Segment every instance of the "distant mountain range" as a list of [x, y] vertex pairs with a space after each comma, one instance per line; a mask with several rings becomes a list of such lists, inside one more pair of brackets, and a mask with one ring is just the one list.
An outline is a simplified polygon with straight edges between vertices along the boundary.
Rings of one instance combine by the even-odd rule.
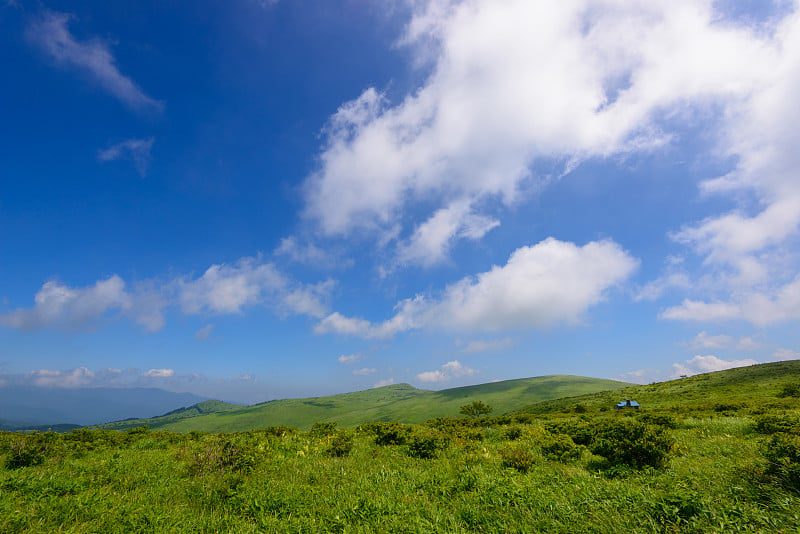
[[188, 393], [176, 393], [154, 388], [49, 388], [29, 386], [0, 386], [0, 430], [12, 430], [20, 428], [51, 427], [58, 425], [77, 425], [81, 426], [98, 424], [124, 419], [150, 417], [208, 400], [208, 398]]

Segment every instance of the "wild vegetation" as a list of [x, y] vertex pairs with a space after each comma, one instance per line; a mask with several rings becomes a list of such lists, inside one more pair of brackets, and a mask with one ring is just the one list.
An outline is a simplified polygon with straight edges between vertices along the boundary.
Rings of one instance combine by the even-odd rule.
[[[800, 527], [800, 397], [785, 394], [787, 385], [800, 383], [800, 361], [735, 370], [615, 392], [603, 403], [604, 393], [551, 401], [493, 417], [437, 417], [419, 425], [380, 421], [346, 427], [322, 420], [305, 431], [282, 425], [234, 433], [170, 432], [139, 427], [122, 431], [83, 428], [66, 433], [0, 433], [0, 532], [690, 532], [797, 532]], [[613, 404], [627, 396], [643, 403], [640, 410], [613, 410]], [[674, 395], [687, 397], [683, 406]]]

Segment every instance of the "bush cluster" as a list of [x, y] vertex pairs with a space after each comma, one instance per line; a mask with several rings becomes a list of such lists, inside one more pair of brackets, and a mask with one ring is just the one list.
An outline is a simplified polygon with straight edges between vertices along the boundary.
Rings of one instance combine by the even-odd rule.
[[768, 463], [767, 473], [776, 477], [782, 485], [800, 493], [800, 436], [781, 432], [771, 436], [764, 446], [763, 454]]

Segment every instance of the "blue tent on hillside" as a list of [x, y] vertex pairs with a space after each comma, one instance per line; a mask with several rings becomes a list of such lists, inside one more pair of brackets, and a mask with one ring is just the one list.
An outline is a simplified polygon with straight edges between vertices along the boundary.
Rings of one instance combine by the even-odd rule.
[[615, 409], [626, 409], [628, 408], [639, 409], [640, 406], [638, 402], [630, 400], [631, 399], [627, 399], [624, 401], [620, 402], [615, 405]]

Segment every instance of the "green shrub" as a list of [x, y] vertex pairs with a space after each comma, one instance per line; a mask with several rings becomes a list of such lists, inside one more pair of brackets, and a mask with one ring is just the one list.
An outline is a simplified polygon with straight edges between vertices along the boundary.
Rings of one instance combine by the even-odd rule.
[[541, 448], [544, 457], [551, 460], [564, 461], [580, 457], [583, 449], [580, 446], [576, 445], [570, 436], [565, 434], [555, 434], [547, 433], [539, 438], [537, 442]]
[[575, 413], [580, 413], [580, 414], [588, 412], [587, 411], [587, 407], [583, 404], [580, 403], [575, 405], [574, 410]]
[[378, 445], [382, 446], [393, 445], [401, 445], [405, 444], [409, 433], [408, 427], [398, 423], [378, 422], [370, 425], [369, 430], [374, 436], [374, 442]]
[[258, 455], [252, 448], [234, 437], [223, 435], [219, 435], [199, 444], [199, 447], [188, 451], [186, 459], [190, 473], [203, 475], [215, 472], [248, 472], [255, 466]]
[[[296, 433], [297, 429], [293, 427], [285, 425], [275, 425], [262, 429], [261, 431], [265, 436], [280, 437], [280, 438]], [[335, 426], [335, 423], [332, 424]]]
[[643, 423], [656, 425], [671, 429], [677, 429], [679, 426], [679, 422], [677, 418], [671, 415], [659, 414], [641, 414], [638, 419]]
[[417, 427], [410, 435], [407, 440], [408, 453], [411, 457], [423, 459], [428, 459], [436, 457], [440, 451], [448, 445], [448, 440], [439, 430], [421, 427]]
[[593, 426], [594, 434], [589, 446], [592, 453], [604, 457], [610, 466], [625, 466], [637, 469], [645, 467], [663, 467], [674, 445], [674, 440], [663, 427], [650, 425], [634, 420], [623, 419], [607, 421]]
[[504, 439], [512, 441], [520, 438], [523, 434], [523, 430], [521, 426], [517, 425], [513, 425], [505, 429], [505, 430], [503, 435]]
[[788, 384], [784, 386], [778, 396], [783, 398], [790, 397], [800, 397], [800, 383], [791, 383], [793, 384]]
[[775, 433], [767, 442], [764, 447], [763, 453], [768, 462], [767, 473], [777, 477], [781, 484], [790, 489], [800, 492], [800, 436], [784, 433]]
[[349, 455], [353, 447], [353, 437], [346, 433], [341, 431], [330, 436], [326, 451], [330, 456], [339, 457], [345, 457]]
[[337, 422], [315, 422], [309, 432], [310, 435], [314, 437], [321, 438], [336, 433]]
[[507, 447], [499, 451], [502, 461], [503, 467], [512, 468], [522, 472], [527, 472], [537, 461], [537, 457], [531, 450], [521, 447]]
[[50, 433], [41, 434], [35, 432], [27, 434], [16, 433], [5, 443], [3, 448], [5, 453], [5, 464], [7, 468], [14, 469], [33, 466], [42, 464], [47, 456], [53, 444], [55, 436]]
[[785, 414], [766, 414], [756, 418], [753, 426], [756, 431], [762, 434], [772, 434], [780, 432], [800, 433], [800, 419], [797, 415]]

